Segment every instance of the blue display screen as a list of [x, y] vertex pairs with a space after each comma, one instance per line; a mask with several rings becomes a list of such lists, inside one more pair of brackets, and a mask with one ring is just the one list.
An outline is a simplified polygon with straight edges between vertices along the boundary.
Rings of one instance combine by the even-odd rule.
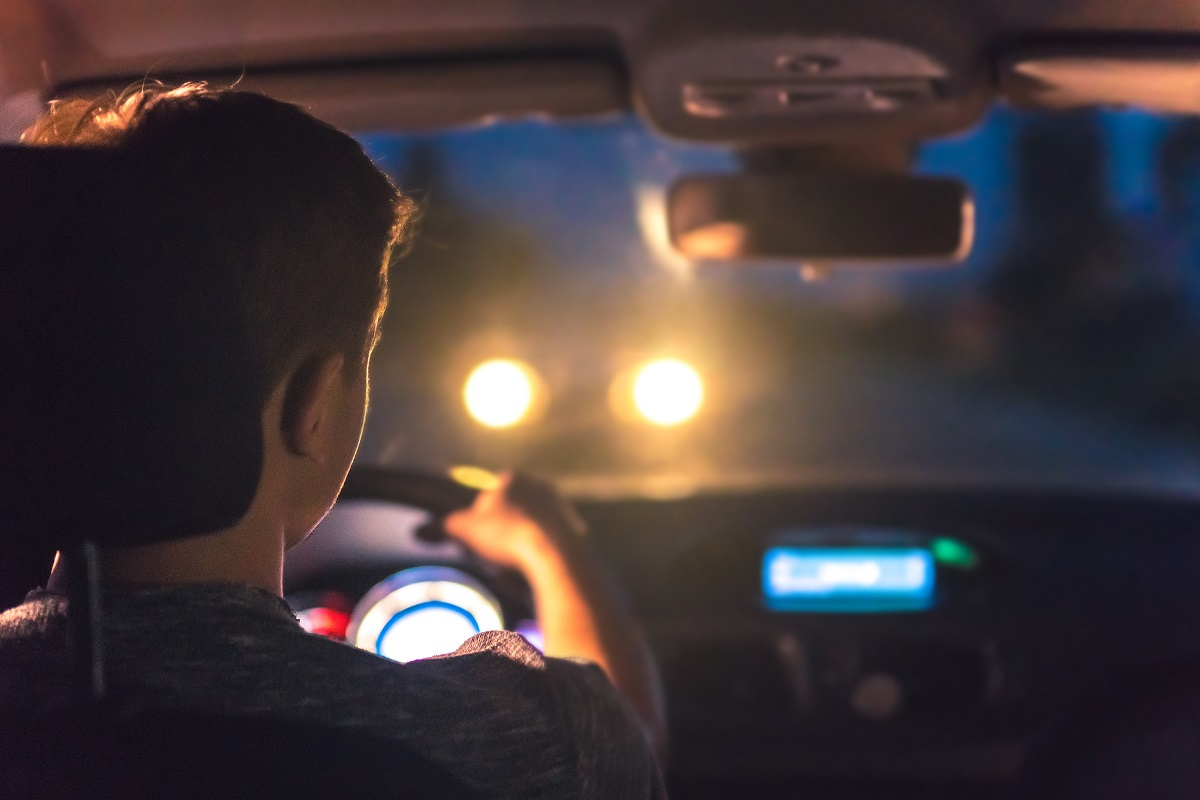
[[767, 606], [773, 610], [808, 612], [879, 612], [924, 610], [932, 605], [935, 580], [934, 561], [929, 551], [919, 548], [873, 548], [778, 546], [767, 550], [763, 562], [763, 590]]

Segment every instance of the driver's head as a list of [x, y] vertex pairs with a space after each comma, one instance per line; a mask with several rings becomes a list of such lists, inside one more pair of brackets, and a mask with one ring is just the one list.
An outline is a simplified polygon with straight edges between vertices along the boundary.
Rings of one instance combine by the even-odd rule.
[[[357, 448], [367, 404], [367, 368], [386, 298], [388, 265], [413, 210], [353, 139], [295, 107], [257, 94], [190, 85], [179, 88], [143, 88], [99, 101], [59, 101], [24, 135], [22, 143], [53, 148], [65, 158], [95, 158], [108, 180], [82, 175], [92, 167], [78, 168], [78, 192], [108, 196], [69, 199], [45, 256], [55, 284], [41, 278], [31, 296], [58, 294], [46, 303], [47, 327], [67, 325], [85, 348], [63, 346], [65, 399], [55, 413], [76, 423], [75, 442], [63, 446], [63, 479], [100, 479], [112, 497], [109, 509], [101, 492], [78, 501], [136, 540], [219, 530], [251, 513], [282, 529], [289, 545], [306, 535], [335, 500]], [[82, 377], [103, 370], [100, 381]]]

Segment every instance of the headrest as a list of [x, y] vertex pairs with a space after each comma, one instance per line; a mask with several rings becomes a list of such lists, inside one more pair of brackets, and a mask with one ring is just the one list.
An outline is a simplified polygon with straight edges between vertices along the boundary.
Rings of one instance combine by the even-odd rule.
[[62, 547], [89, 538], [103, 545], [134, 545], [207, 533], [226, 527], [244, 515], [257, 487], [262, 457], [261, 408], [239, 306], [239, 278], [219, 256], [219, 227], [192, 198], [184, 173], [103, 149], [0, 146], [0, 409], [0, 543], [8, 549], [25, 542]]

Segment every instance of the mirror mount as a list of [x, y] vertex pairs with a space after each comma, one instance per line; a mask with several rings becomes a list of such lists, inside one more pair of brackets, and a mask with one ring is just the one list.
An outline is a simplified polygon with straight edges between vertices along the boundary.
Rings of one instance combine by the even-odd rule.
[[797, 146], [762, 146], [739, 148], [736, 159], [744, 172], [756, 174], [776, 174], [782, 172], [798, 172], [815, 170], [830, 171], [876, 172], [908, 174], [916, 153], [916, 143], [904, 140], [871, 140], [856, 142], [826, 143]]

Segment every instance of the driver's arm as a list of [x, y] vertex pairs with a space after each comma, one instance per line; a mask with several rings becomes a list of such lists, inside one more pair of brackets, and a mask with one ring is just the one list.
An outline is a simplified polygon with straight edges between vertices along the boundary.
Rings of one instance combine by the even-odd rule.
[[520, 570], [532, 588], [547, 656], [586, 659], [598, 665], [635, 710], [653, 748], [661, 761], [666, 753], [666, 724], [663, 700], [656, 667], [638, 627], [625, 610], [607, 574], [588, 548], [581, 520], [550, 484], [522, 475], [504, 475], [498, 487], [481, 493], [471, 508], [449, 515], [445, 522], [446, 531], [486, 559]]

